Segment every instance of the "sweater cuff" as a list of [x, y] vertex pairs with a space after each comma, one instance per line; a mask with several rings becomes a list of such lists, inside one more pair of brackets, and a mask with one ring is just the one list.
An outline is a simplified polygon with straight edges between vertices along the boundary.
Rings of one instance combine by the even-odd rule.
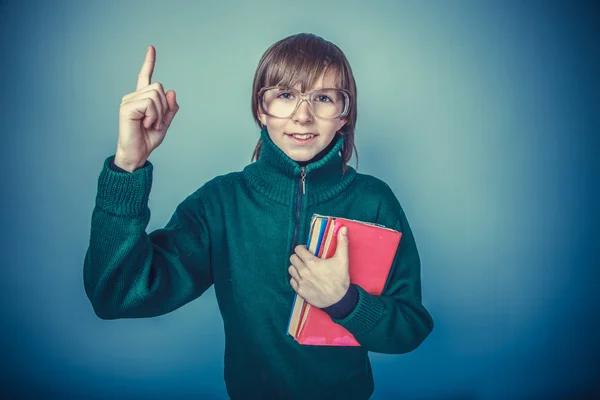
[[349, 315], [355, 307], [358, 301], [358, 290], [354, 284], [350, 284], [348, 290], [342, 299], [336, 303], [327, 307], [321, 309], [331, 317], [331, 318], [342, 319]]
[[344, 318], [332, 318], [332, 321], [342, 326], [355, 336], [359, 336], [367, 333], [375, 327], [375, 326], [380, 320], [384, 312], [384, 304], [378, 296], [370, 294], [363, 289], [359, 285], [355, 285], [358, 293], [358, 301], [355, 308]]
[[126, 173], [130, 173], [132, 172], [123, 169], [118, 166], [114, 163], [114, 156], [110, 157], [110, 162], [109, 166], [113, 171]]
[[119, 172], [111, 168], [111, 164], [114, 164], [114, 155], [105, 159], [102, 171], [98, 179], [98, 184], [96, 200], [96, 204], [99, 208], [115, 215], [124, 216], [136, 216], [146, 211], [148, 204], [149, 194], [151, 190], [153, 165], [149, 161], [141, 168], [129, 173]]
[[[118, 166], [114, 163], [114, 156], [111, 157], [110, 158], [110, 162], [109, 167], [113, 170], [119, 172], [128, 173], [132, 173]], [[149, 165], [149, 161], [147, 159], [142, 168], [144, 168], [148, 166]]]

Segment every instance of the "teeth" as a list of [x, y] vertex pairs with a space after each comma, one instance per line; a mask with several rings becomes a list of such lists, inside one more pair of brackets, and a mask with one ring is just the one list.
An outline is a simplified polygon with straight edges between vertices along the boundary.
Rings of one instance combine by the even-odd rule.
[[314, 135], [308, 134], [301, 135], [295, 134], [294, 133], [293, 137], [301, 139], [308, 139], [314, 137]]

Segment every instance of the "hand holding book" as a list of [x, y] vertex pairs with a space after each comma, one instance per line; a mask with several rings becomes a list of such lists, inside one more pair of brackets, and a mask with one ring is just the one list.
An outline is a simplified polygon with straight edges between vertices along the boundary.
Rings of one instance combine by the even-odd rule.
[[303, 245], [298, 245], [290, 258], [291, 265], [288, 270], [292, 277], [290, 283], [296, 293], [308, 303], [321, 309], [333, 305], [343, 298], [348, 290], [350, 283], [348, 256], [348, 245], [347, 228], [343, 227], [337, 234], [337, 246], [335, 255], [327, 259], [317, 257]]

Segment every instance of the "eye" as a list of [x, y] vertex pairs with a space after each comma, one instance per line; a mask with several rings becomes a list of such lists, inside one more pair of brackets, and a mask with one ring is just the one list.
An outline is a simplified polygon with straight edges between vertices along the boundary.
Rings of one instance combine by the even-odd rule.
[[285, 100], [289, 100], [293, 98], [293, 94], [289, 92], [281, 92], [277, 97]]
[[329, 96], [323, 95], [319, 95], [316, 97], [316, 101], [321, 102], [332, 102], [332, 100]]

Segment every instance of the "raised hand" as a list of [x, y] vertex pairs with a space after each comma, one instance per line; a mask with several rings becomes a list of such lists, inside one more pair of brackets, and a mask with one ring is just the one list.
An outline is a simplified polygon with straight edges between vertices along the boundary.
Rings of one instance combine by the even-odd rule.
[[114, 163], [118, 166], [131, 172], [143, 166], [153, 150], [161, 144], [171, 123], [179, 109], [176, 99], [176, 91], [170, 90], [165, 93], [162, 84], [158, 82], [151, 83], [156, 59], [156, 54], [153, 46], [149, 46], [139, 75], [135, 92], [125, 95], [122, 99], [119, 115], [119, 130], [118, 143]]

